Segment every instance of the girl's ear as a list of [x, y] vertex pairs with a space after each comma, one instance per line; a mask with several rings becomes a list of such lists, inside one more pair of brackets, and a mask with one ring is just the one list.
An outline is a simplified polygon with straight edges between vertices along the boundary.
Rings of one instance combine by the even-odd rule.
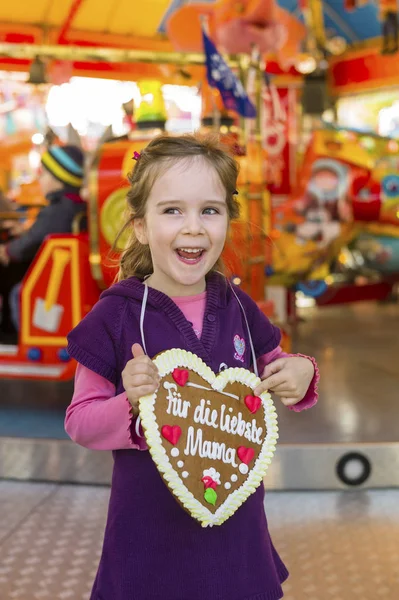
[[133, 222], [136, 237], [139, 242], [143, 245], [148, 245], [148, 240], [146, 230], [145, 219], [143, 218], [136, 218]]

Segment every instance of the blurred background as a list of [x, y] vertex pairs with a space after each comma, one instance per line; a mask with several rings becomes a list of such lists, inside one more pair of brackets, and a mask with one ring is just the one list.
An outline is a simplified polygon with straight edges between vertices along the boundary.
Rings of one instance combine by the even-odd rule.
[[[113, 457], [75, 446], [64, 433], [63, 418], [72, 396], [75, 365], [66, 351], [66, 335], [89, 311], [116, 274], [108, 255], [122, 221], [132, 157], [160, 132], [215, 131], [240, 163], [239, 196], [241, 217], [233, 226], [224, 255], [228, 277], [252, 296], [267, 316], [282, 329], [284, 350], [316, 356], [320, 370], [319, 403], [311, 411], [295, 415], [277, 403], [280, 435], [277, 453], [265, 479], [265, 500], [273, 539], [292, 574], [284, 589], [288, 600], [398, 598], [399, 590], [398, 506], [399, 450], [397, 427], [399, 333], [399, 132], [398, 9], [396, 0], [148, 0], [140, 5], [122, 0], [70, 0], [21, 2], [0, 7], [0, 511], [0, 598], [88, 598], [101, 547]], [[61, 220], [56, 212], [42, 225], [55, 198], [44, 182], [43, 165], [66, 187], [74, 208]], [[68, 158], [61, 161], [59, 148], [65, 148]]]

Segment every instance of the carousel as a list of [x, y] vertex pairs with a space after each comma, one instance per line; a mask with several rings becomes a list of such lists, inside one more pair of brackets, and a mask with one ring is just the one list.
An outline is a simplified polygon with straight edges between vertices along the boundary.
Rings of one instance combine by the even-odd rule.
[[[111, 248], [121, 224], [132, 158], [155, 134], [168, 128], [169, 116], [162, 88], [166, 85], [193, 86], [201, 98], [200, 129], [217, 131], [240, 163], [239, 198], [242, 213], [233, 228], [224, 256], [230, 278], [253, 297], [266, 315], [283, 328], [283, 349], [300, 348], [296, 325], [299, 319], [295, 302], [298, 293], [322, 306], [365, 300], [385, 300], [392, 294], [399, 276], [399, 187], [397, 180], [399, 145], [394, 138], [321, 121], [321, 115], [337, 109], [334, 98], [364, 92], [371, 85], [377, 87], [381, 71], [392, 86], [399, 82], [392, 72], [396, 40], [380, 38], [381, 25], [374, 2], [360, 1], [336, 3], [307, 0], [298, 3], [270, 0], [252, 0], [187, 3], [167, 0], [152, 0], [141, 14], [124, 2], [72, 0], [61, 5], [53, 3], [44, 20], [46, 2], [25, 3], [0, 9], [0, 71], [26, 74], [27, 83], [44, 102], [51, 87], [67, 85], [73, 76], [137, 82], [139, 102], [124, 104], [126, 131], [118, 136], [109, 127], [89, 148], [76, 129], [69, 127], [68, 135], [86, 151], [84, 191], [88, 206], [74, 221], [71, 234], [51, 234], [43, 242], [23, 280], [20, 292], [20, 324], [17, 343], [0, 344], [0, 394], [4, 400], [4, 426], [0, 431], [0, 453], [8, 459], [0, 462], [0, 477], [103, 483], [109, 481], [110, 463], [68, 442], [61, 421], [72, 394], [75, 366], [66, 349], [66, 334], [87, 314], [116, 275]], [[398, 485], [397, 475], [388, 465], [399, 459], [399, 451], [393, 435], [373, 440], [360, 417], [348, 436], [335, 415], [333, 429], [328, 432], [332, 399], [321, 396], [320, 403], [327, 402], [317, 415], [302, 415], [302, 435], [289, 414], [280, 414], [281, 442], [266, 485], [276, 489]], [[60, 140], [45, 122], [40, 131], [11, 132], [0, 138], [1, 188], [6, 201], [14, 160]], [[12, 203], [1, 204], [0, 223], [4, 244], [12, 224], [23, 220], [27, 228], [44, 202], [34, 180], [19, 187]], [[218, 85], [223, 73], [232, 73], [253, 111], [240, 110], [226, 100]], [[204, 47], [204, 36], [214, 44], [218, 65], [212, 72]], [[374, 79], [368, 80], [353, 64], [373, 66]], [[301, 148], [297, 143], [306, 118], [311, 123]], [[373, 470], [374, 462], [383, 460], [387, 468]], [[334, 395], [334, 389], [327, 385], [323, 393]], [[304, 346], [314, 344], [310, 332]], [[361, 405], [354, 403], [352, 411], [361, 411]], [[304, 468], [305, 460], [318, 468]]]

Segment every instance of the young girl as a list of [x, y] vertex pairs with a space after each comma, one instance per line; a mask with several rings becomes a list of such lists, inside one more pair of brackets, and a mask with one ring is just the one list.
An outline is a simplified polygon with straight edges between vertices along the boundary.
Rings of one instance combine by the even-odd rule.
[[78, 361], [73, 400], [67, 411], [66, 430], [73, 440], [88, 448], [114, 451], [114, 467], [109, 511], [101, 560], [90, 600], [276, 600], [282, 597], [281, 584], [289, 574], [272, 545], [263, 506], [264, 490], [263, 485], [221, 526], [203, 528], [181, 508], [164, 483], [146, 447], [137, 411], [139, 397], [155, 392], [159, 383], [158, 371], [150, 358], [170, 348], [181, 348], [195, 353], [216, 372], [226, 367], [253, 368], [251, 345], [255, 351], [262, 381], [255, 393], [269, 389], [281, 397], [284, 404], [297, 411], [309, 407], [316, 402], [316, 374], [313, 359], [284, 355], [279, 348], [280, 333], [241, 289], [231, 285], [220, 273], [220, 259], [231, 219], [239, 216], [235, 194], [238, 169], [234, 160], [212, 139], [189, 135], [178, 137], [161, 136], [154, 139], [141, 154], [130, 177], [131, 188], [128, 194], [130, 242], [121, 259], [119, 282], [103, 293], [97, 305], [69, 335], [68, 353]]

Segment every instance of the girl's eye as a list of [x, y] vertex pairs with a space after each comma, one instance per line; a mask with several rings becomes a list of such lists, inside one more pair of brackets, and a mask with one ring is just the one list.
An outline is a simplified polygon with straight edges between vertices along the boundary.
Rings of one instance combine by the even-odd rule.
[[209, 208], [204, 209], [203, 214], [212, 215], [219, 214], [219, 211], [217, 209], [209, 207]]
[[179, 209], [175, 208], [169, 208], [164, 211], [164, 214], [170, 214], [172, 215], [179, 214]]

